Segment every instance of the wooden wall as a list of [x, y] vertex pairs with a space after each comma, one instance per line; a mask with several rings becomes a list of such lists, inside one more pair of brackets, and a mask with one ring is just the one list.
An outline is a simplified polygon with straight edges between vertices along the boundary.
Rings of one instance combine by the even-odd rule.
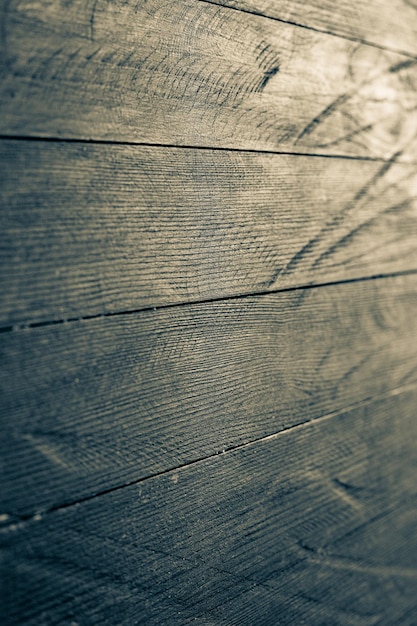
[[0, 519], [3, 624], [33, 626], [143, 625], [148, 626], [415, 626], [417, 618], [417, 0], [217, 0], [1, 0], [0, 75], [1, 274], [0, 351], [2, 485]]

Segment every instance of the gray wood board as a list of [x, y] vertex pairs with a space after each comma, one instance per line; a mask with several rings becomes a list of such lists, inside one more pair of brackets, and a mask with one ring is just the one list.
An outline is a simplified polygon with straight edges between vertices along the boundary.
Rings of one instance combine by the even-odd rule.
[[0, 101], [0, 133], [25, 136], [65, 137], [178, 145], [244, 148], [379, 157], [387, 160], [401, 151], [403, 160], [415, 160], [417, 129], [416, 62], [407, 57], [336, 37], [223, 7], [191, 0], [154, 0], [147, 2], [112, 0], [62, 2], [50, 0], [12, 2], [1, 0], [3, 26]]
[[271, 290], [417, 269], [417, 173], [413, 165], [334, 159], [222, 151], [20, 141], [4, 141], [0, 143], [0, 264], [5, 268], [0, 277], [2, 300], [0, 322], [3, 326], [73, 318]]
[[417, 381], [416, 335], [417, 276], [400, 277], [344, 284], [203, 304], [185, 306], [14, 331], [0, 334], [1, 450], [3, 465], [1, 511], [11, 515], [27, 515], [98, 493], [206, 457], [350, 406]]
[[2, 571], [6, 585], [4, 595], [6, 623], [33, 626], [50, 624], [127, 625], [165, 626], [175, 624], [207, 626], [296, 626], [304, 623], [314, 626], [410, 626], [415, 623], [417, 597], [415, 593], [417, 546], [416, 479], [417, 393], [408, 391], [209, 459], [68, 508], [7, 527], [0, 532], [3, 555]]
[[360, 0], [286, 0], [215, 0], [214, 3], [256, 13], [342, 36], [368, 42], [384, 48], [406, 53], [413, 56], [417, 56], [417, 0], [368, 0], [364, 2]]

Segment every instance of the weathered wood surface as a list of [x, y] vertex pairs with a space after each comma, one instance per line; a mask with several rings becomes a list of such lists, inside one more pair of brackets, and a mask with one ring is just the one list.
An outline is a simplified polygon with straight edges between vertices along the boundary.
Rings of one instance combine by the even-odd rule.
[[84, 497], [205, 457], [335, 411], [417, 381], [416, 333], [417, 276], [407, 276], [271, 294], [262, 296], [95, 319], [0, 334], [1, 359], [0, 388], [2, 394], [0, 446], [4, 464], [0, 510], [10, 515], [25, 515]]
[[417, 269], [417, 174], [414, 166], [338, 159], [214, 151], [16, 141], [0, 142], [0, 261], [5, 269], [0, 278], [2, 301], [0, 324], [7, 325], [64, 319], [290, 287]]
[[70, 2], [21, 0], [17, 2], [2, 0], [2, 78], [0, 90], [0, 132], [6, 134], [81, 138], [182, 145], [242, 148], [380, 157], [388, 159], [402, 151], [401, 159], [415, 160], [417, 128], [416, 62], [404, 56], [265, 18], [194, 0], [156, 0], [138, 2], [121, 0], [77, 1]]
[[365, 2], [358, 0], [213, 0], [214, 4], [227, 6], [282, 20], [350, 38], [375, 44], [384, 48], [406, 53], [413, 56], [417, 56], [417, 0], [369, 0]]
[[416, 580], [417, 537], [416, 482], [417, 395], [415, 391], [386, 398], [347, 412], [188, 466], [74, 506], [4, 528], [1, 534], [7, 623], [31, 626], [42, 624], [104, 624], [160, 626], [170, 624], [196, 624], [200, 626], [297, 626], [304, 623], [314, 626], [412, 626], [417, 611]]

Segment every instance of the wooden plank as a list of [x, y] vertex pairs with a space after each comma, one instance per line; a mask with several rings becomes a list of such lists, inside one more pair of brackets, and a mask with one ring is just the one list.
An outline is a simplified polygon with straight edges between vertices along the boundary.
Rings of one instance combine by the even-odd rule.
[[154, 0], [147, 2], [112, 0], [62, 2], [51, 0], [10, 2], [3, 0], [3, 78], [0, 89], [0, 133], [24, 136], [68, 137], [177, 145], [243, 148], [377, 157], [387, 159], [403, 151], [402, 158], [414, 160], [417, 132], [416, 87], [417, 65], [407, 57], [291, 25], [193, 0]]
[[0, 314], [0, 324], [27, 324], [229, 296], [417, 269], [417, 174], [413, 165], [366, 162], [350, 160], [216, 151], [15, 141], [0, 142], [0, 261], [7, 270], [0, 277], [3, 303]]
[[4, 465], [1, 510], [10, 515], [27, 515], [137, 480], [282, 430], [368, 399], [417, 381], [416, 334], [417, 276], [407, 276], [311, 289], [95, 319], [0, 334], [1, 357], [0, 388], [2, 394], [0, 447]]
[[374, 44], [381, 47], [416, 56], [417, 52], [417, 2], [413, 0], [378, 0], [369, 0], [365, 2], [358, 0], [339, 0], [335, 2], [331, 0], [213, 0], [215, 4], [227, 6], [302, 25], [322, 31]]
[[412, 391], [375, 401], [354, 410], [294, 430], [59, 511], [5, 528], [0, 534], [3, 547], [3, 572], [9, 591], [5, 594], [7, 623], [29, 626], [68, 623], [147, 625], [178, 624], [260, 626], [307, 624], [314, 626], [341, 624], [350, 626], [379, 625], [412, 626], [417, 609], [415, 589], [417, 548], [416, 480], [417, 394]]

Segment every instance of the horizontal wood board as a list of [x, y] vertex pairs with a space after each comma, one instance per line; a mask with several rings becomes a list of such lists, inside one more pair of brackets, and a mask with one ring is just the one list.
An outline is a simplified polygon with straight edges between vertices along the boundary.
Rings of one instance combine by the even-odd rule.
[[98, 493], [254, 440], [326, 414], [333, 413], [417, 381], [416, 333], [417, 276], [407, 276], [309, 289], [95, 319], [9, 332], [0, 334], [0, 391], [2, 395], [0, 445], [3, 461], [1, 510], [10, 515], [27, 515]]
[[170, 624], [196, 624], [200, 626], [297, 626], [304, 623], [314, 626], [410, 626], [415, 623], [417, 600], [415, 592], [417, 546], [416, 477], [417, 395], [415, 391], [396, 395], [172, 472], [53, 513], [0, 530], [6, 588], [4, 598], [6, 623], [33, 626], [41, 624], [104, 624], [160, 626]]
[[368, 0], [364, 2], [360, 0], [287, 0], [213, 0], [215, 4], [233, 7], [246, 11], [250, 11], [277, 19], [287, 21], [334, 34], [371, 43], [384, 48], [406, 53], [417, 57], [417, 0]]
[[401, 159], [415, 161], [417, 126], [417, 64], [408, 57], [318, 32], [195, 0], [160, 0], [140, 1], [112, 0], [59, 2], [59, 0], [17, 1], [2, 0], [3, 34], [1, 46], [0, 133], [11, 135], [56, 137], [263, 150], [352, 155], [388, 159], [401, 153]]
[[4, 141], [0, 143], [0, 262], [6, 270], [0, 276], [2, 299], [0, 325], [34, 323], [152, 307], [411, 270], [417, 270], [417, 172], [412, 164], [365, 162], [351, 160], [205, 150], [15, 141]]

